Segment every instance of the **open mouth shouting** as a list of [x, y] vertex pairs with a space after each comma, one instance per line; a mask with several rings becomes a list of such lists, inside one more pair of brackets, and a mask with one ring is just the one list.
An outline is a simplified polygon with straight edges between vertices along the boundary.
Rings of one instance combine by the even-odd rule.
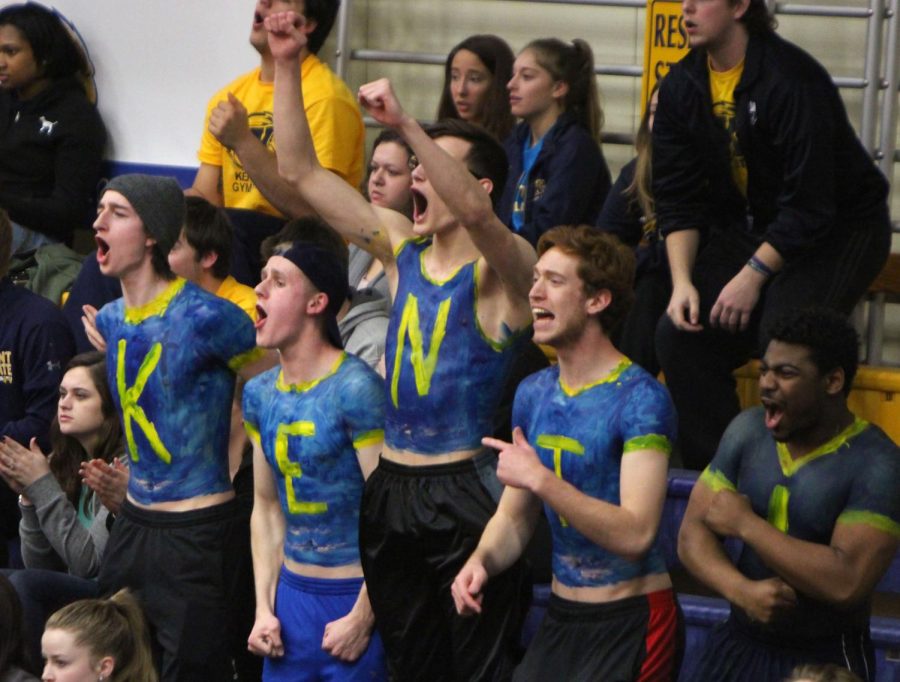
[[776, 431], [781, 423], [785, 412], [785, 406], [781, 403], [768, 397], [760, 397], [760, 399], [765, 411], [765, 425], [768, 430], [772, 432]]
[[413, 188], [411, 191], [413, 202], [413, 221], [417, 224], [423, 222], [427, 213], [428, 201], [426, 197], [417, 189]]
[[254, 12], [253, 25], [253, 30], [262, 30], [264, 23], [264, 18], [261, 13], [257, 11], [258, 12]]
[[95, 235], [95, 242], [97, 245], [97, 260], [101, 268], [106, 265], [109, 259], [109, 252], [110, 248], [108, 243], [98, 235]]
[[532, 313], [535, 323], [554, 320], [555, 315], [546, 309], [541, 307], [532, 307]]
[[267, 317], [267, 311], [258, 303], [256, 306], [256, 320], [254, 324], [255, 329], [258, 331], [263, 327], [266, 321]]

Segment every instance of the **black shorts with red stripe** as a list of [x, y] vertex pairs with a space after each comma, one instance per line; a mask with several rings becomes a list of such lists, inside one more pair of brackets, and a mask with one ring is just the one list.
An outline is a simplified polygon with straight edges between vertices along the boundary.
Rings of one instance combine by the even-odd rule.
[[604, 603], [573, 602], [551, 594], [547, 612], [522, 662], [515, 672], [513, 682], [545, 682], [549, 680], [564, 680], [568, 682], [670, 682], [677, 678], [684, 646], [684, 628], [682, 614], [671, 588], [647, 594]]

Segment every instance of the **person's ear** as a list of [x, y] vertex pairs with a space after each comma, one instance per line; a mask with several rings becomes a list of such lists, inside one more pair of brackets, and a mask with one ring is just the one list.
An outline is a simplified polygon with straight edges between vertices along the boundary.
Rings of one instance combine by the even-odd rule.
[[588, 297], [585, 304], [585, 309], [588, 315], [593, 315], [598, 314], [607, 308], [612, 303], [612, 295], [610, 289], [601, 289], [594, 294]]

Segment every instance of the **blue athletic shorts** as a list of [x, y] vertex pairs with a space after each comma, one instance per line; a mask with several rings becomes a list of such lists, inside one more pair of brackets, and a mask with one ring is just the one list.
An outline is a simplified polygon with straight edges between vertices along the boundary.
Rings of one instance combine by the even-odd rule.
[[281, 625], [281, 635], [286, 655], [277, 659], [265, 658], [263, 677], [265, 682], [364, 681], [382, 681], [387, 679], [383, 647], [377, 631], [373, 631], [367, 650], [358, 660], [351, 664], [340, 661], [321, 648], [325, 625], [344, 616], [353, 608], [363, 582], [363, 578], [337, 579], [316, 579], [298, 575], [282, 567], [276, 593], [275, 614]]

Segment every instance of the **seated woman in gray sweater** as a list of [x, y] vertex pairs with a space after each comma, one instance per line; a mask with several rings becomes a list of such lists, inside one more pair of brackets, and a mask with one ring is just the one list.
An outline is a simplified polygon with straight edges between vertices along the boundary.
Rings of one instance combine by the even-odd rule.
[[0, 442], [0, 475], [13, 490], [20, 494], [19, 507], [21, 512], [20, 533], [22, 557], [27, 570], [9, 572], [8, 576], [16, 588], [24, 606], [28, 646], [38, 649], [45, 616], [71, 601], [95, 595], [97, 590], [95, 581], [106, 544], [112, 519], [107, 504], [82, 481], [80, 474], [82, 465], [99, 458], [112, 470], [122, 470], [116, 458], [123, 453], [121, 429], [106, 379], [105, 354], [97, 352], [76, 355], [69, 363], [60, 386], [57, 416], [51, 427], [52, 454], [46, 458], [34, 441], [26, 448], [7, 438]]

